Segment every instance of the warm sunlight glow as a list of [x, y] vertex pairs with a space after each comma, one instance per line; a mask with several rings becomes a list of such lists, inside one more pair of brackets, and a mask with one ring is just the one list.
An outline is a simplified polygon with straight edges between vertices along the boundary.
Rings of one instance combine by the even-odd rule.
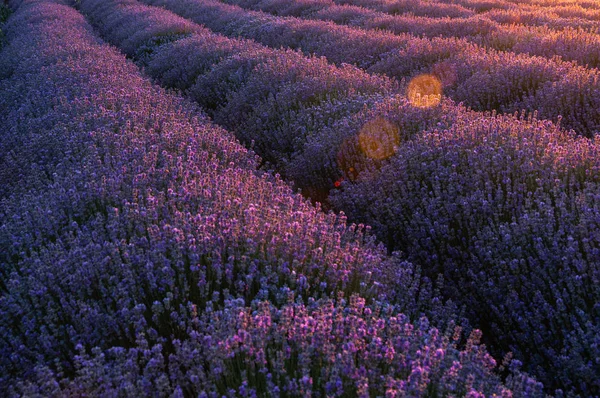
[[378, 160], [383, 160], [393, 155], [397, 150], [399, 143], [399, 132], [397, 127], [386, 119], [381, 118], [377, 118], [365, 124], [361, 130], [358, 137], [361, 150], [370, 158]]
[[408, 85], [407, 94], [408, 99], [413, 106], [423, 108], [433, 107], [439, 104], [441, 100], [442, 90], [442, 84], [439, 79], [432, 75], [424, 74], [425, 75], [420, 75], [412, 79]]

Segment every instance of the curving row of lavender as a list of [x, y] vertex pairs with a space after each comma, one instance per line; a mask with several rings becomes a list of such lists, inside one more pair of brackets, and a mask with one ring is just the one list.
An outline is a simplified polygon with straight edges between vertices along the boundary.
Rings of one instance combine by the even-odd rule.
[[144, 0], [148, 4], [165, 7], [180, 15], [228, 36], [243, 36], [274, 48], [288, 47], [324, 56], [330, 61], [339, 65], [346, 63], [354, 64], [372, 73], [381, 73], [399, 80], [424, 73], [432, 74], [440, 79], [444, 86], [444, 94], [455, 100], [480, 111], [495, 110], [507, 113], [519, 112], [524, 109], [530, 112], [537, 110], [541, 118], [556, 119], [560, 114], [564, 128], [572, 128], [582, 135], [590, 136], [600, 130], [600, 72], [596, 69], [588, 69], [571, 63], [526, 55], [485, 49], [463, 39], [449, 38], [421, 38], [408, 34], [398, 35], [337, 25], [329, 22], [305, 20], [292, 17], [279, 17], [261, 12], [246, 10], [214, 0]]
[[[150, 74], [167, 84], [192, 86], [191, 95], [207, 95], [215, 100], [215, 119], [241, 128], [235, 131], [251, 139], [256, 132], [266, 151], [298, 136], [307, 142], [293, 153], [296, 157], [284, 163], [296, 181], [318, 179], [324, 170], [342, 168], [348, 180], [331, 199], [338, 208], [349, 212], [353, 219], [371, 223], [390, 249], [402, 249], [433, 278], [440, 272], [445, 278], [444, 295], [466, 306], [472, 321], [486, 329], [484, 335], [497, 355], [512, 351], [553, 390], [561, 389], [587, 395], [598, 395], [598, 383], [599, 296], [593, 288], [598, 281], [599, 234], [594, 223], [598, 218], [595, 194], [598, 190], [597, 142], [584, 138], [577, 138], [544, 121], [475, 114], [447, 102], [430, 109], [415, 108], [402, 95], [392, 95], [373, 102], [371, 108], [357, 113], [353, 105], [365, 97], [344, 97], [330, 76], [339, 76], [341, 82], [352, 82], [351, 75], [323, 62], [316, 71], [312, 60], [291, 52], [265, 49], [254, 43], [235, 40], [204, 32], [181, 39], [182, 32], [171, 31], [172, 43], [160, 45], [150, 36], [167, 34], [154, 21], [163, 20], [165, 28], [176, 21], [187, 23], [164, 10], [142, 6], [132, 1], [113, 2], [82, 1], [82, 7], [110, 41], [126, 49], [145, 64]], [[382, 129], [403, 134], [390, 160], [378, 162], [360, 153], [360, 130], [374, 122]], [[301, 94], [308, 87], [313, 94], [315, 87], [335, 87], [331, 95], [340, 94], [333, 102]], [[329, 116], [327, 124], [313, 125], [331, 109], [345, 110]], [[134, 45], [126, 31], [149, 35]], [[304, 129], [289, 130], [288, 117]], [[356, 69], [354, 77], [369, 77]], [[249, 51], [239, 53], [244, 44]]]
[[504, 25], [483, 14], [455, 12], [451, 5], [434, 2], [385, 2], [381, 4], [359, 1], [349, 3], [345, 1], [335, 2], [331, 1], [293, 0], [226, 0], [228, 4], [238, 5], [246, 9], [263, 11], [280, 16], [299, 17], [316, 20], [331, 21], [371, 30], [382, 30], [398, 34], [408, 33], [413, 35], [433, 38], [438, 36], [463, 38], [482, 47], [550, 58], [559, 57], [567, 61], [575, 61], [582, 65], [593, 67], [600, 65], [599, 37], [597, 20], [583, 23], [579, 20], [567, 19], [560, 21], [550, 18], [537, 22], [543, 26], [526, 24], [532, 17], [519, 20], [520, 16], [505, 15], [499, 20], [512, 21], [511, 25]]
[[524, 8], [516, 7], [508, 9], [494, 9], [485, 13], [484, 16], [500, 24], [509, 26], [521, 24], [527, 26], [548, 26], [559, 31], [563, 29], [581, 29], [584, 31], [596, 34], [600, 32], [597, 19], [592, 15], [588, 16], [580, 13], [573, 9], [564, 11], [547, 7], [539, 7], [533, 6], [529, 8]]
[[[547, 18], [552, 18], [551, 23], [557, 23], [555, 18], [562, 19], [588, 21], [600, 21], [600, 11], [595, 0], [530, 0], [526, 1], [518, 0], [438, 0], [434, 2], [419, 0], [402, 0], [398, 1], [378, 0], [334, 0], [339, 4], [365, 6], [392, 14], [411, 13], [420, 16], [434, 16], [438, 18], [449, 17], [454, 18], [467, 17], [475, 15], [493, 16], [501, 12], [507, 15], [513, 14], [522, 15], [522, 13], [533, 14]], [[314, 1], [319, 3], [333, 0], [305, 0], [309, 2]]]
[[475, 330], [463, 345], [460, 329], [451, 328], [454, 314], [445, 314], [448, 332], [431, 327], [425, 317], [412, 321], [399, 310], [409, 307], [418, 319], [420, 294], [431, 309], [439, 299], [427, 296], [427, 286], [421, 285], [417, 267], [386, 256], [360, 228], [346, 225], [343, 217], [322, 214], [278, 179], [256, 170], [257, 158], [238, 144], [230, 133], [209, 123], [197, 107], [152, 85], [121, 55], [100, 41], [80, 13], [56, 0], [10, 1], [16, 10], [7, 27], [8, 45], [0, 52], [3, 65], [0, 87], [1, 158], [12, 174], [1, 174], [0, 244], [0, 390], [7, 396], [285, 396], [409, 395], [538, 396], [540, 385], [517, 372], [518, 362], [503, 364], [515, 372], [503, 386], [493, 371], [496, 363], [479, 343], [481, 333]]
[[600, 12], [597, 7], [595, 0], [531, 0], [526, 2], [515, 0], [442, 0], [443, 3], [457, 4], [473, 10], [478, 13], [486, 13], [494, 11], [535, 10], [541, 10], [553, 13], [562, 18], [579, 18], [583, 20], [600, 20]]

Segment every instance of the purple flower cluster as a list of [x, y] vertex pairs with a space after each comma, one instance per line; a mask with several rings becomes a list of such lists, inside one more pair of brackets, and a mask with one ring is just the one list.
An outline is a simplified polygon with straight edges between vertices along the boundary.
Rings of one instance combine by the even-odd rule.
[[[311, 301], [307, 304], [294, 303], [293, 298], [279, 308], [266, 301], [254, 301], [251, 307], [245, 306], [243, 300], [226, 300], [222, 309], [208, 308], [200, 314], [193, 306], [186, 314], [189, 336], [169, 342], [171, 354], [165, 357], [165, 343], [151, 343], [147, 334], [139, 333], [134, 348], [115, 347], [103, 352], [96, 348], [88, 353], [79, 345], [74, 360], [78, 375], [60, 387], [47, 368], [36, 368], [36, 378], [45, 384], [23, 383], [21, 391], [28, 393], [41, 391], [45, 394], [91, 395], [172, 396], [228, 397], [289, 396], [341, 397], [351, 395], [362, 397], [376, 396], [453, 396], [486, 397], [541, 396], [540, 385], [518, 373], [508, 378], [505, 386], [499, 385], [491, 370], [497, 365], [480, 342], [481, 333], [475, 329], [461, 349], [457, 348], [460, 328], [450, 329], [444, 333], [430, 326], [425, 318], [412, 323], [390, 305], [369, 307], [357, 295], [347, 300], [340, 294], [336, 299]], [[151, 313], [158, 317], [170, 310], [170, 303], [154, 302]]]
[[[418, 268], [384, 252], [361, 226], [347, 225], [344, 217], [320, 212], [279, 179], [256, 170], [257, 158], [233, 139], [232, 134], [210, 123], [198, 107], [157, 87], [141, 76], [136, 66], [98, 39], [81, 14], [57, 0], [11, 1], [16, 10], [7, 27], [8, 44], [0, 54], [11, 66], [0, 81], [0, 157], [11, 173], [0, 174], [0, 320], [0, 390], [8, 396], [270, 396], [310, 395], [319, 396], [376, 395], [399, 396], [433, 394], [479, 396], [540, 396], [542, 386], [519, 372], [516, 360], [504, 385], [493, 371], [496, 364], [480, 341], [481, 333], [474, 329], [466, 341], [438, 296], [421, 280]], [[123, 36], [123, 44], [137, 54], [135, 42], [145, 37], [144, 18], [162, 20], [156, 10], [140, 8], [139, 39]], [[430, 325], [418, 306], [439, 307], [436, 324], [447, 326], [441, 330]], [[115, 17], [131, 8], [91, 1], [82, 3], [111, 8]], [[178, 30], [182, 25], [167, 16], [163, 20]]]

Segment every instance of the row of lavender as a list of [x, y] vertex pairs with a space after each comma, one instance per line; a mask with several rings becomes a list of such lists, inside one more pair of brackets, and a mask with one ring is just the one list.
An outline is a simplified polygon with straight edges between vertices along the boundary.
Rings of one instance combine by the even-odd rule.
[[[454, 19], [458, 18], [466, 19], [478, 16], [504, 25], [521, 24], [532, 26], [548, 26], [556, 29], [571, 28], [582, 28], [594, 32], [598, 31], [597, 22], [600, 18], [600, 13], [595, 3], [587, 3], [579, 0], [560, 3], [554, 0], [547, 2], [516, 2], [479, 0], [443, 1], [430, 2], [421, 0], [412, 1], [404, 0], [399, 1], [373, 0], [335, 0], [335, 4], [353, 7], [366, 7], [390, 15], [410, 14], [418, 16], [442, 19], [449, 18]], [[333, 0], [304, 0], [308, 3], [321, 3], [332, 2]]]
[[484, 396], [527, 396], [540, 393], [538, 384], [516, 372], [505, 388], [492, 372], [495, 362], [478, 343], [481, 334], [475, 330], [461, 350], [458, 346], [462, 334], [451, 327], [453, 315], [439, 305], [438, 323], [450, 326], [445, 334], [430, 326], [426, 318], [413, 321], [398, 310], [406, 308], [419, 318], [419, 304], [433, 308], [439, 299], [431, 297], [411, 264], [386, 257], [361, 228], [346, 225], [343, 218], [316, 210], [276, 178], [256, 171], [257, 158], [238, 144], [228, 132], [209, 123], [197, 107], [150, 84], [125, 58], [99, 40], [81, 15], [58, 0], [12, 0], [15, 11], [7, 28], [8, 45], [1, 51], [0, 102], [0, 156], [2, 160], [0, 221], [0, 391], [9, 396], [206, 396], [346, 396], [350, 393], [398, 396], [430, 394]]
[[229, 36], [243, 36], [274, 48], [288, 47], [324, 56], [330, 61], [339, 65], [345, 63], [355, 64], [371, 73], [382, 73], [399, 80], [424, 73], [432, 74], [442, 83], [444, 94], [477, 110], [495, 110], [511, 113], [524, 109], [532, 112], [537, 109], [541, 118], [556, 119], [560, 114], [564, 128], [572, 128], [582, 135], [590, 136], [600, 130], [600, 72], [558, 60], [484, 49], [465, 40], [450, 38], [420, 38], [407, 34], [397, 35], [342, 26], [322, 21], [312, 21], [289, 17], [283, 18], [260, 12], [250, 11], [214, 0], [145, 0], [144, 3], [165, 7], [182, 16]]
[[[434, 1], [420, 0], [398, 0], [394, 1], [384, 0], [335, 0], [335, 3], [351, 5], [366, 6], [390, 14], [401, 14], [408, 13], [420, 16], [429, 16], [437, 18], [465, 18], [476, 15], [489, 15], [497, 11], [515, 12], [520, 11], [542, 11], [551, 12], [560, 18], [571, 19], [579, 18], [585, 20], [600, 20], [600, 14], [593, 0], [538, 0], [534, 1], [530, 0], [525, 1], [521, 0], [439, 0]], [[333, 0], [306, 0], [318, 2], [330, 2]]]
[[[441, 0], [440, 3], [458, 5], [472, 10], [478, 13], [486, 13], [499, 10], [505, 11], [522, 10], [539, 10], [551, 12], [563, 18], [579, 18], [583, 20], [600, 20], [600, 13], [595, 0], [530, 0], [526, 1], [514, 0], [496, 0], [492, 1], [486, 0]], [[367, 0], [375, 3], [384, 1], [386, 0]], [[356, 0], [347, 0], [351, 2]]]
[[[594, 25], [600, 18], [600, 12], [593, 0], [584, 1], [580, 0], [558, 1], [554, 0], [536, 1], [444, 0], [429, 1], [425, 0], [398, 0], [394, 1], [384, 0], [302, 0], [299, 5], [291, 5], [285, 10], [319, 10], [325, 6], [336, 4], [346, 6], [350, 9], [355, 7], [362, 8], [367, 8], [391, 15], [410, 14], [414, 16], [440, 19], [449, 18], [456, 19], [460, 18], [465, 19], [478, 16], [482, 16], [503, 24], [522, 23], [529, 25], [549, 25], [556, 28], [569, 27], [585, 27], [595, 31], [598, 27]], [[279, 1], [274, 1], [275, 6]]]
[[495, 8], [483, 13], [482, 15], [494, 21], [505, 25], [522, 24], [528, 26], [548, 26], [558, 30], [569, 28], [581, 29], [590, 32], [596, 33], [600, 32], [598, 25], [600, 14], [599, 10], [582, 8], [580, 4], [574, 3], [568, 6], [558, 6], [554, 3], [549, 5], [532, 5], [518, 6], [521, 4], [516, 4], [512, 7], [504, 8]]
[[401, 144], [392, 160], [376, 173], [364, 172], [354, 184], [346, 183], [330, 199], [334, 207], [344, 209], [351, 221], [368, 223], [391, 250], [403, 250], [414, 263], [425, 264], [429, 275], [444, 274], [446, 295], [467, 306], [469, 319], [491, 337], [492, 353], [510, 350], [527, 361], [527, 369], [548, 385], [577, 390], [585, 396], [600, 395], [600, 292], [597, 288], [600, 278], [600, 203], [597, 196], [600, 191], [600, 142], [572, 137], [543, 122], [530, 123], [502, 117], [478, 119], [457, 123], [447, 130], [420, 135], [412, 141]]
[[[583, 24], [600, 20], [600, 11], [595, 0], [538, 0], [534, 1], [510, 0], [437, 0], [433, 2], [425, 0], [335, 0], [336, 4], [364, 6], [393, 15], [408, 13], [418, 16], [423, 16], [439, 18], [466, 18], [476, 15], [481, 15], [504, 22], [502, 16], [525, 16], [527, 22], [531, 22], [554, 25], [563, 21], [569, 25], [579, 22]], [[308, 0], [317, 3], [330, 2], [333, 0]], [[521, 23], [526, 21], [519, 19], [515, 22]]]
[[[512, 25], [504, 25], [482, 14], [464, 16], [459, 13], [447, 12], [447, 5], [442, 3], [392, 2], [374, 5], [367, 2], [356, 1], [350, 6], [347, 1], [279, 0], [226, 0], [230, 4], [236, 4], [248, 9], [265, 11], [280, 16], [290, 16], [316, 20], [331, 21], [341, 24], [373, 30], [383, 30], [399, 34], [406, 33], [427, 37], [435, 37], [440, 36], [462, 38], [483, 47], [550, 58], [558, 56], [567, 61], [575, 61], [582, 65], [593, 67], [600, 65], [598, 21], [582, 22], [578, 20], [568, 19], [555, 21], [549, 18], [537, 22], [544, 26], [532, 26], [526, 22], [534, 17], [520, 19], [510, 14], [501, 17], [505, 22], [513, 21]], [[439, 18], [440, 10], [442, 15], [449, 14], [444, 18]]]
[[[199, 29], [163, 10], [139, 5], [132, 1], [109, 2], [83, 1], [81, 6], [108, 39], [147, 65], [147, 72], [164, 83], [184, 88], [195, 82], [188, 92], [202, 104], [212, 105], [214, 119], [232, 128], [246, 140], [257, 138], [258, 148], [274, 159], [295, 180], [314, 188], [341, 168], [358, 183], [341, 182], [341, 190], [332, 197], [337, 208], [350, 212], [354, 219], [369, 221], [391, 249], [401, 249], [421, 264], [427, 264], [426, 272], [433, 277], [442, 272], [446, 280], [445, 295], [467, 306], [470, 318], [490, 332], [487, 336], [497, 354], [513, 350], [551, 387], [577, 391], [583, 394], [598, 394], [599, 297], [593, 286], [599, 281], [598, 241], [596, 193], [598, 189], [598, 144], [591, 140], [575, 137], [544, 121], [478, 115], [446, 102], [434, 108], [417, 108], [400, 95], [381, 97], [343, 91], [343, 87], [357, 87], [357, 79], [372, 89], [388, 87], [385, 79], [376, 80], [357, 70], [344, 70], [283, 50], [268, 50], [254, 43], [230, 39], [203, 31], [181, 39], [183, 32], [172, 27], [184, 23], [188, 30]], [[358, 103], [366, 102], [373, 109], [356, 112]], [[165, 45], [165, 36], [174, 40]], [[473, 170], [481, 173], [473, 179]]]

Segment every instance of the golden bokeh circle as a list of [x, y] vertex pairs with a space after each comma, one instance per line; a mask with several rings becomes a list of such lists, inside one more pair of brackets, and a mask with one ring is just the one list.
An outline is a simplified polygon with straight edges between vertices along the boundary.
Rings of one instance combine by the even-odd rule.
[[358, 138], [360, 148], [365, 155], [372, 159], [381, 160], [388, 158], [396, 153], [400, 140], [398, 127], [389, 121], [383, 118], [377, 118], [368, 122], [364, 125], [359, 133]]
[[424, 74], [415, 77], [409, 82], [407, 90], [407, 98], [413, 106], [421, 108], [427, 108], [435, 106], [441, 102], [442, 90], [442, 82], [436, 77], [429, 74]]

